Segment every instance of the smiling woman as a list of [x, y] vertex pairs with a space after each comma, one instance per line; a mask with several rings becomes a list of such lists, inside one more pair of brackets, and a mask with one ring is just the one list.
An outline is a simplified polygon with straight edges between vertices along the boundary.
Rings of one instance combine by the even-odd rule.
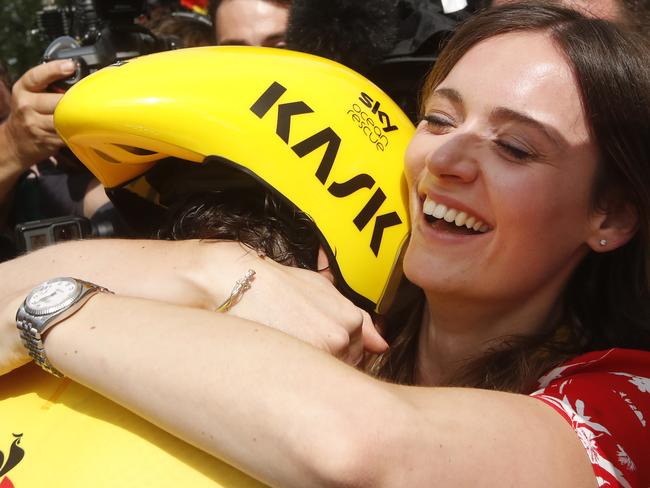
[[[650, 414], [650, 287], [648, 269], [650, 242], [650, 54], [644, 42], [606, 22], [586, 18], [575, 12], [537, 1], [490, 10], [470, 19], [452, 38], [429, 77], [422, 94], [422, 119], [406, 153], [405, 174], [409, 192], [412, 234], [403, 264], [406, 276], [422, 290], [415, 303], [398, 302], [384, 331], [391, 350], [366, 360], [369, 373], [391, 381], [381, 381], [334, 358], [344, 330], [344, 346], [360, 353], [365, 334], [360, 318], [335, 295], [317, 275], [271, 264], [228, 243], [212, 244], [214, 261], [203, 259], [207, 248], [184, 242], [178, 260], [196, 250], [188, 276], [206, 274], [214, 280], [256, 267], [256, 283], [230, 314], [217, 314], [180, 305], [100, 293], [50, 331], [45, 340], [46, 355], [57, 370], [138, 413], [160, 426], [272, 486], [398, 486], [647, 487], [650, 483], [647, 450], [647, 419]], [[19, 284], [31, 284], [21, 273], [27, 264], [56, 273], [75, 269], [76, 261], [103, 243], [87, 243], [57, 247], [68, 260], [52, 264], [53, 251], [43, 251], [2, 266], [3, 277], [10, 277], [1, 317], [7, 348], [24, 363], [28, 357], [9, 340], [14, 314], [26, 293], [15, 293]], [[147, 268], [136, 257], [135, 245], [122, 264]], [[104, 286], [100, 264], [85, 273]], [[309, 326], [308, 345], [289, 335], [303, 336]]]
[[[472, 323], [490, 337], [530, 333], [556, 306], [557, 298], [575, 268], [592, 247], [599, 252], [621, 246], [633, 235], [635, 218], [625, 219], [626, 227], [606, 229], [602, 226], [604, 214], [592, 211], [592, 191], [597, 165], [596, 144], [590, 142], [589, 131], [584, 115], [568, 117], [567, 114], [581, 114], [581, 98], [570, 67], [547, 34], [523, 32], [494, 37], [477, 45], [460, 60], [425, 102], [425, 120], [419, 127], [407, 153], [406, 172], [412, 193], [413, 234], [405, 262], [409, 278], [425, 290], [432, 314], [449, 315], [451, 303], [441, 303], [438, 297], [452, 292], [458, 296], [489, 299], [491, 309], [501, 311], [495, 325], [486, 318], [485, 307], [477, 304]], [[460, 236], [438, 225], [423, 221], [420, 203], [423, 198], [431, 200], [450, 209], [443, 218], [448, 219], [454, 210], [475, 218], [480, 235]], [[524, 325], [511, 318], [537, 316], [537, 321]], [[476, 90], [476, 77], [471, 75], [479, 70], [481, 74], [481, 91]], [[608, 236], [609, 246], [606, 250], [595, 244]], [[468, 316], [473, 304], [464, 302], [463, 308]], [[484, 66], [484, 60], [489, 53], [491, 62]], [[525, 269], [526, 273], [514, 273], [513, 269]]]
[[[643, 85], [611, 89], [623, 80], [615, 80], [614, 73], [638, 72], [647, 80], [648, 68], [624, 51], [611, 56], [625, 38], [615, 30], [599, 32], [607, 23], [596, 21], [573, 27], [569, 21], [552, 25], [551, 19], [539, 13], [529, 29], [512, 28], [507, 8], [504, 14], [485, 15], [472, 20], [473, 33], [462, 28], [427, 80], [422, 97], [422, 120], [406, 155], [406, 173], [411, 189], [413, 233], [405, 261], [405, 274], [425, 291], [431, 314], [457, 318], [456, 306], [469, 318], [474, 304], [478, 307], [473, 315], [481, 348], [460, 354], [462, 367], [441, 367], [434, 381], [430, 365], [415, 365], [416, 341], [425, 339], [411, 331], [420, 323], [393, 332], [397, 346], [376, 365], [386, 377], [414, 383], [420, 367], [433, 383], [461, 384], [523, 392], [563, 357], [613, 346], [647, 348], [648, 278], [645, 262], [649, 202], [647, 166], [641, 163], [649, 152], [642, 142], [648, 105], [635, 102], [649, 98]], [[498, 30], [488, 37], [481, 27]], [[491, 332], [489, 316], [498, 318]], [[402, 358], [398, 367], [389, 356]]]

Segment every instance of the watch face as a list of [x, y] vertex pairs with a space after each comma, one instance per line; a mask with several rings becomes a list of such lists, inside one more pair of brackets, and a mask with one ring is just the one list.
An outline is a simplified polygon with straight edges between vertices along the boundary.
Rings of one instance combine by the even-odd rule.
[[33, 290], [27, 298], [25, 302], [25, 307], [31, 314], [42, 315], [55, 312], [73, 302], [77, 297], [81, 290], [81, 285], [76, 280], [69, 278], [57, 278], [43, 283]]

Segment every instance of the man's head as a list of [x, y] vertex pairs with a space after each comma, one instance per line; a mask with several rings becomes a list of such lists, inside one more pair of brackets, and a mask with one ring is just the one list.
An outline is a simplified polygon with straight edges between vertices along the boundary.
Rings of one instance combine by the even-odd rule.
[[216, 44], [221, 45], [244, 45], [274, 47], [283, 47], [288, 20], [291, 0], [213, 0], [210, 4], [210, 15], [214, 25]]

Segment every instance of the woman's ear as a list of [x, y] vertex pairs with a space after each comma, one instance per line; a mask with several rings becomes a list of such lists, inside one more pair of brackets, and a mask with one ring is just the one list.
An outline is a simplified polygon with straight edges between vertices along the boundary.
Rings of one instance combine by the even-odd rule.
[[634, 235], [638, 228], [638, 212], [631, 203], [617, 199], [607, 203], [607, 209], [600, 209], [595, 211], [592, 221], [592, 231], [587, 241], [587, 243], [592, 250], [596, 252], [606, 252], [614, 250], [626, 244]]

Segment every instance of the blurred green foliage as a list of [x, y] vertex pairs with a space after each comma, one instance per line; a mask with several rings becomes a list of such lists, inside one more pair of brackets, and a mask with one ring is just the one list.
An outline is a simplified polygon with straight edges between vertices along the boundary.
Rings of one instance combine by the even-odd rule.
[[39, 63], [47, 43], [36, 34], [32, 32], [36, 27], [36, 14], [42, 7], [42, 0], [0, 0], [0, 58], [7, 63], [11, 75], [14, 80], [31, 67]]

